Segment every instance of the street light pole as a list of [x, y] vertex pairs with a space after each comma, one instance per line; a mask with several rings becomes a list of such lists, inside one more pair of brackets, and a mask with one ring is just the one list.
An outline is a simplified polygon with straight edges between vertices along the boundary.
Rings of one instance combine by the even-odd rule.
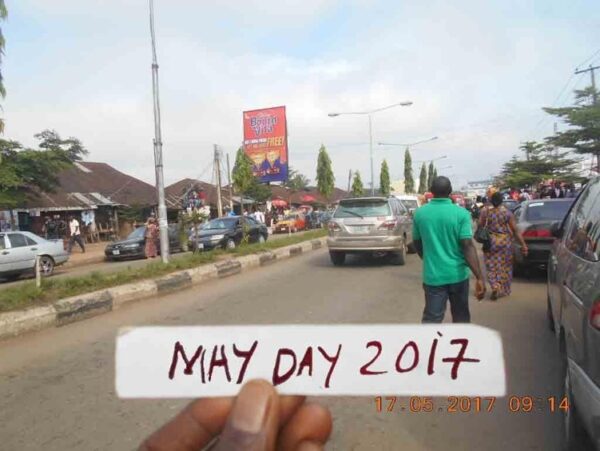
[[161, 125], [159, 95], [158, 68], [155, 40], [154, 23], [154, 15], [153, 0], [149, 0], [150, 28], [152, 52], [152, 74], [153, 96], [153, 103], [155, 130], [154, 147], [155, 171], [157, 196], [158, 202], [158, 211], [160, 244], [161, 258], [163, 263], [168, 263], [169, 259], [169, 251], [168, 228], [164, 189], [163, 163], [162, 148]]
[[372, 122], [372, 114], [385, 110], [398, 106], [408, 106], [412, 105], [413, 101], [405, 101], [379, 108], [366, 111], [350, 112], [343, 112], [329, 113], [328, 116], [331, 117], [336, 117], [342, 115], [367, 115], [369, 122], [369, 137], [370, 159], [371, 185], [371, 194], [373, 197], [375, 192], [374, 185], [374, 172], [373, 149]]

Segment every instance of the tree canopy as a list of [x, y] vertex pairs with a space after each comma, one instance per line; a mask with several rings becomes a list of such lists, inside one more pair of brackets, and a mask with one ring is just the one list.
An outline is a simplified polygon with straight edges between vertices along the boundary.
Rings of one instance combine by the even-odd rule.
[[359, 171], [355, 171], [354, 174], [351, 190], [351, 194], [356, 197], [359, 197], [363, 195], [364, 191], [364, 189], [361, 177]]
[[[31, 190], [38, 190], [44, 192], [53, 192], [59, 185], [58, 175], [61, 171], [70, 167], [75, 161], [79, 161], [87, 152], [79, 140], [72, 138], [63, 141], [56, 131], [45, 131], [35, 136], [40, 142], [38, 149], [24, 148], [21, 143], [11, 140], [0, 139], [0, 157], [2, 164], [0, 164], [0, 208], [13, 208], [22, 203], [27, 192]], [[53, 145], [46, 139], [49, 135], [53, 137]]]
[[289, 172], [288, 180], [283, 185], [293, 191], [300, 191], [308, 188], [310, 181], [306, 176], [295, 170], [290, 167]]
[[388, 196], [391, 191], [391, 184], [390, 179], [389, 168], [386, 160], [384, 159], [381, 165], [380, 176], [380, 194], [384, 196]]
[[247, 192], [256, 181], [252, 169], [253, 162], [244, 151], [245, 150], [241, 147], [237, 150], [235, 162], [232, 171], [232, 180], [235, 190], [242, 195], [247, 195]]
[[405, 151], [404, 160], [404, 189], [406, 193], [414, 193], [415, 189], [415, 184], [413, 176], [412, 165], [412, 160], [410, 152], [408, 146]]
[[527, 141], [520, 146], [520, 150], [524, 153], [525, 159], [521, 159], [515, 156], [503, 165], [500, 175], [496, 179], [497, 184], [504, 187], [514, 187], [514, 188], [537, 185], [543, 181], [549, 179], [557, 179], [568, 182], [578, 181], [581, 179], [575, 171], [574, 166], [578, 160], [569, 157], [567, 152], [562, 151], [546, 144], [533, 141]]
[[316, 180], [317, 184], [317, 188], [320, 193], [327, 198], [331, 195], [334, 189], [335, 178], [332, 169], [331, 161], [327, 151], [324, 145], [321, 145], [318, 155]]
[[542, 108], [548, 113], [562, 119], [570, 128], [564, 131], [558, 133], [546, 139], [547, 144], [561, 148], [571, 149], [575, 153], [593, 155], [597, 157], [597, 165], [596, 170], [600, 172], [600, 105], [596, 100], [599, 92], [590, 86], [582, 90], [575, 90], [575, 106], [556, 108]]
[[426, 187], [426, 191], [429, 191], [434, 178], [434, 165], [432, 160], [429, 164], [428, 168], [427, 177]]

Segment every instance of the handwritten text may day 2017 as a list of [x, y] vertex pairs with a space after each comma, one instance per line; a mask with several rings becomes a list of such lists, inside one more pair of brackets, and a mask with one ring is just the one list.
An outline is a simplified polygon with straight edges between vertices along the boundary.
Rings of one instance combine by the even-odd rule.
[[385, 393], [401, 395], [503, 395], [505, 388], [504, 362], [501, 339], [496, 332], [478, 326], [466, 325], [364, 325], [332, 326], [291, 325], [279, 326], [152, 327], [129, 330], [119, 336], [117, 344], [116, 379], [117, 391], [121, 397], [167, 397], [222, 396], [236, 394], [240, 385], [252, 378], [262, 378], [270, 381], [283, 394], [330, 395], [368, 395]]

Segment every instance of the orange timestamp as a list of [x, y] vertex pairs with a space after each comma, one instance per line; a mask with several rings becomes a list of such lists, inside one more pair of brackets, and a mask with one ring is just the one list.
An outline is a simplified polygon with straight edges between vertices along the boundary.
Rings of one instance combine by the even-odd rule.
[[565, 397], [549, 396], [545, 397], [527, 396], [509, 396], [504, 398], [490, 397], [449, 396], [445, 398], [419, 397], [400, 398], [396, 396], [378, 396], [374, 398], [376, 411], [389, 413], [393, 412], [426, 413], [432, 412], [455, 413], [490, 413], [496, 408], [505, 409], [511, 413], [551, 412], [549, 413], [564, 412], [569, 411], [569, 400]]

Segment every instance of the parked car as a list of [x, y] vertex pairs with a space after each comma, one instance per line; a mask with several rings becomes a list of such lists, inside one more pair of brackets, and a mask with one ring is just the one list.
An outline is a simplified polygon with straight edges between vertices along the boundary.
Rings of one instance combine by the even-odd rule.
[[[132, 231], [125, 239], [112, 242], [105, 247], [105, 258], [110, 261], [114, 260], [135, 259], [146, 258], [145, 249], [146, 237], [145, 239], [146, 227], [141, 226]], [[169, 248], [171, 252], [179, 252], [182, 250], [178, 231], [176, 225], [169, 225], [168, 233], [169, 239]], [[160, 243], [157, 241], [157, 250], [160, 255]]]
[[368, 197], [366, 198], [351, 198], [341, 200], [328, 225], [328, 237], [327, 242], [331, 260], [334, 265], [342, 265], [348, 253], [387, 253], [393, 264], [404, 265], [408, 246], [412, 241], [412, 217], [402, 202], [394, 197]]
[[405, 207], [410, 211], [414, 212], [414, 210], [415, 210], [421, 206], [418, 196], [414, 195], [397, 195], [396, 198], [400, 200]]
[[50, 276], [53, 272], [55, 267], [68, 261], [69, 255], [65, 248], [63, 241], [59, 239], [53, 240], [47, 240], [29, 232], [21, 231], [0, 233], [0, 278], [9, 279], [17, 279], [21, 274], [31, 273], [35, 273], [35, 264], [36, 256], [40, 255], [40, 268], [42, 276]]
[[196, 237], [190, 235], [191, 248], [197, 247], [203, 250], [208, 250], [216, 248], [232, 249], [239, 245], [243, 240], [245, 227], [251, 243], [257, 242], [264, 243], [268, 238], [268, 228], [263, 224], [258, 222], [252, 217], [231, 216], [211, 220], [206, 223], [198, 232]]
[[515, 221], [518, 229], [522, 234], [528, 248], [528, 255], [524, 256], [521, 251], [521, 245], [515, 237], [513, 246], [514, 254], [514, 270], [517, 274], [527, 267], [546, 267], [554, 239], [551, 232], [552, 224], [562, 222], [572, 204], [575, 199], [541, 199], [524, 202], [514, 210]]
[[600, 451], [600, 176], [587, 184], [564, 221], [553, 228], [553, 233], [557, 238], [552, 247], [548, 267], [548, 291], [547, 312], [549, 328], [555, 332], [564, 365], [564, 391], [569, 407], [564, 413], [565, 439], [565, 448], [575, 450], [591, 449], [583, 443], [590, 439], [596, 449]]
[[306, 229], [306, 221], [304, 216], [300, 213], [296, 212], [292, 212], [284, 217], [284, 218], [276, 223], [274, 230], [275, 233], [286, 232], [290, 232], [294, 233]]

